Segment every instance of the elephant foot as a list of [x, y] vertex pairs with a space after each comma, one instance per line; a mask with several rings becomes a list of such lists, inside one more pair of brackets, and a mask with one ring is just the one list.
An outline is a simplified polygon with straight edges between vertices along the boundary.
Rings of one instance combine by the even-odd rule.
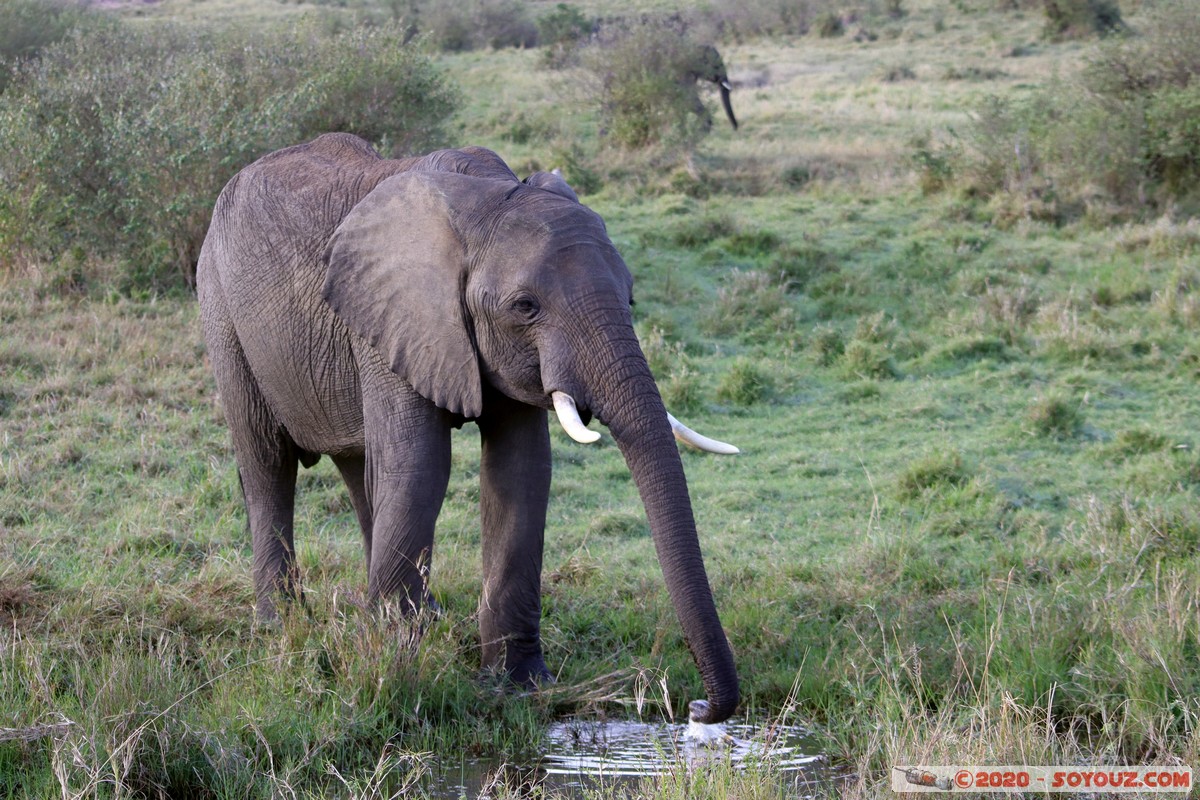
[[548, 670], [540, 653], [520, 660], [516, 663], [508, 665], [506, 669], [507, 678], [513, 684], [523, 689], [535, 690], [542, 686], [553, 685], [556, 681], [552, 673]]
[[312, 619], [312, 613], [306, 602], [304, 593], [300, 591], [285, 592], [275, 593], [268, 597], [258, 599], [256, 603], [253, 624], [255, 628], [271, 632], [277, 632], [282, 630], [286, 620], [296, 614], [302, 614], [307, 618]]
[[443, 609], [433, 596], [431, 593], [427, 593], [424, 606], [434, 617], [441, 617], [443, 613]]

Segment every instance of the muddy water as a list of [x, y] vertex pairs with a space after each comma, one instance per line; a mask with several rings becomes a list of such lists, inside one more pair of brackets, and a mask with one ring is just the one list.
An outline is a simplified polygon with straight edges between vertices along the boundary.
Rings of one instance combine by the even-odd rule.
[[730, 763], [735, 769], [757, 769], [767, 771], [782, 784], [788, 797], [803, 797], [813, 794], [814, 784], [834, 779], [809, 732], [799, 726], [772, 724], [757, 726], [735, 722], [724, 725], [728, 737], [716, 746], [700, 746], [684, 739], [685, 725], [634, 721], [594, 721], [574, 720], [555, 724], [548, 729], [539, 752], [531, 754], [524, 765], [503, 764], [493, 761], [472, 761], [455, 765], [443, 764], [428, 790], [437, 798], [477, 797], [494, 793], [488, 789], [502, 785], [510, 790], [539, 788], [554, 797], [580, 797], [585, 789], [626, 785], [644, 779]]

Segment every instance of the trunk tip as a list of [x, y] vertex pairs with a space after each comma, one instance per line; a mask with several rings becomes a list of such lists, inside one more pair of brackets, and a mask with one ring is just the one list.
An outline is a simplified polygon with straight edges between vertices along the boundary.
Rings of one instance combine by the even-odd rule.
[[689, 703], [689, 721], [704, 724], [716, 724], [726, 721], [736, 709], [738, 702], [738, 695], [735, 690], [731, 698], [725, 698], [714, 700], [694, 700]]

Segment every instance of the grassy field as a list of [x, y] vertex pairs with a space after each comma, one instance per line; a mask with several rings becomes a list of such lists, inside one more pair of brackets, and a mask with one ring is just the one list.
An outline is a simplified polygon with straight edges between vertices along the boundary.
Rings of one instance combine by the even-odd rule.
[[[584, 200], [603, 215], [636, 280], [638, 329], [665, 396], [695, 427], [743, 448], [736, 458], [683, 453], [711, 580], [741, 674], [746, 712], [761, 720], [787, 714], [813, 726], [848, 779], [829, 793], [885, 798], [894, 764], [1200, 763], [1200, 395], [1200, 220], [1170, 217], [1107, 226], [1016, 217], [999, 226], [984, 202], [953, 192], [922, 194], [914, 155], [919, 142], [969, 124], [968, 109], [988, 92], [1013, 96], [1074, 72], [1091, 43], [1045, 43], [1039, 16], [913, 1], [904, 17], [868, 24], [875, 40], [808, 37], [724, 45], [741, 130], [717, 125], [700, 150], [679, 164], [602, 150], [571, 75], [539, 70], [537, 50], [480, 51], [439, 57], [466, 97], [457, 143], [492, 146], [520, 172], [562, 166], [572, 181], [604, 159], [603, 186]], [[253, 625], [249, 546], [235, 469], [190, 294], [131, 296], [53, 292], [33, 275], [7, 274], [0, 305], [0, 796], [387, 796], [439, 758], [526, 758], [548, 722], [570, 714], [628, 716], [644, 692], [646, 717], [677, 715], [701, 690], [666, 595], [635, 488], [611, 438], [586, 448], [553, 431], [555, 471], [547, 534], [543, 634], [556, 688], [519, 697], [478, 676], [478, 434], [460, 431], [436, 546], [432, 589], [445, 614], [417, 622], [374, 615], [364, 604], [365, 576], [353, 510], [328, 459], [301, 475], [296, 536], [310, 607], [271, 630]], [[781, 791], [770, 775], [727, 773], [645, 787], [658, 796], [774, 797]], [[190, 19], [221, 6], [170, 0], [150, 13]], [[281, 20], [295, 5], [240, 3], [245, 20]]]

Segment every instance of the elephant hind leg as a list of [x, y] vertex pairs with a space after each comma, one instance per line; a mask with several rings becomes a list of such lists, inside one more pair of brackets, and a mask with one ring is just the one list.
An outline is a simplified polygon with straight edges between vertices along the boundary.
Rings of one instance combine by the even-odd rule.
[[295, 561], [293, 520], [296, 477], [301, 451], [271, 412], [254, 378], [244, 355], [218, 284], [208, 275], [200, 284], [204, 333], [225, 416], [231, 433], [252, 540], [254, 581], [257, 613], [262, 618], [273, 619], [278, 616], [275, 602], [278, 595], [300, 597], [299, 577]]
[[355, 456], [334, 456], [333, 460], [347, 486], [352, 506], [356, 514], [363, 535], [364, 549], [368, 574], [370, 573], [373, 521], [373, 514], [367, 493], [366, 474], [366, 460], [364, 454]]
[[287, 442], [276, 442], [277, 446], [262, 449], [276, 451], [271, 458], [262, 458], [260, 452], [249, 456], [243, 455], [247, 448], [237, 449], [240, 477], [251, 531], [256, 610], [260, 618], [273, 619], [277, 617], [276, 599], [280, 596], [302, 600], [299, 576], [295, 558], [294, 537], [294, 499], [298, 459]]

